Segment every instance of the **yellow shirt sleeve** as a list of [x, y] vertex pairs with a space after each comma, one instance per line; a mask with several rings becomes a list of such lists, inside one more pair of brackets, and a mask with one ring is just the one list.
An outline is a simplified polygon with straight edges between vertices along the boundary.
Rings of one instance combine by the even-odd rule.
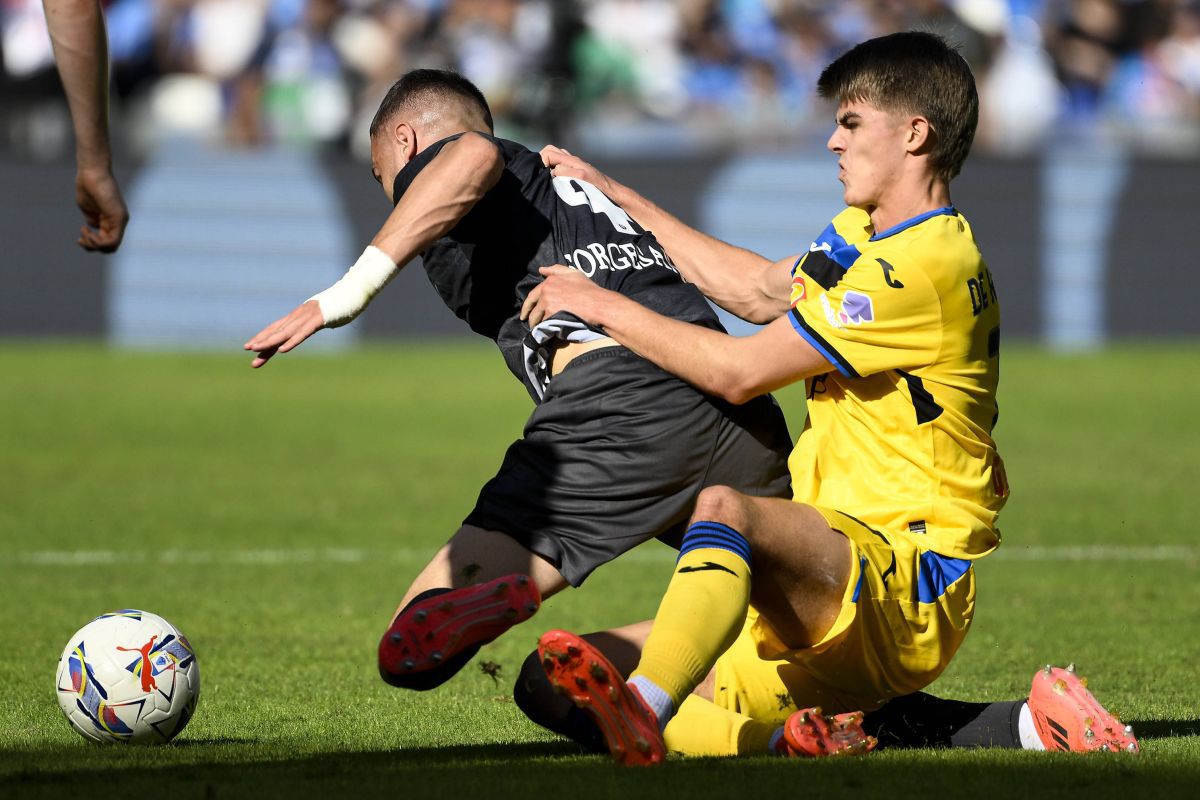
[[860, 377], [891, 369], [910, 370], [929, 365], [937, 359], [942, 342], [942, 312], [940, 298], [924, 271], [917, 267], [901, 251], [883, 252], [874, 249], [870, 255], [859, 256], [839, 278], [829, 262], [812, 252], [798, 265], [793, 278], [791, 321], [795, 330], [847, 377]]

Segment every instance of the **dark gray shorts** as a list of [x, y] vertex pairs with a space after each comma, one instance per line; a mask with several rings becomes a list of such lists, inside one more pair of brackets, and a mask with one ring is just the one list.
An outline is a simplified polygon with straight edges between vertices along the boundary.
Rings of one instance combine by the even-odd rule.
[[550, 382], [544, 401], [532, 412], [522, 438], [509, 447], [498, 474], [483, 487], [475, 508], [463, 523], [505, 533], [554, 564], [571, 584], [578, 587], [594, 569], [653, 537], [677, 547], [699, 491], [709, 485], [726, 485], [753, 496], [791, 497], [787, 460], [792, 444], [781, 409], [768, 395], [738, 407], [707, 396], [623, 347], [608, 347], [580, 355]]

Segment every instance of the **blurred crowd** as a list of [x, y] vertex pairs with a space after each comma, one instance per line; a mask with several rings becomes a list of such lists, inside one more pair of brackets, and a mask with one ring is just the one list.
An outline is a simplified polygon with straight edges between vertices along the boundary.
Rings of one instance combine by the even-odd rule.
[[[366, 152], [366, 126], [386, 88], [405, 70], [418, 67], [453, 67], [478, 84], [493, 105], [499, 134], [536, 141], [622, 140], [629, 149], [668, 130], [691, 146], [792, 146], [801, 141], [823, 141], [833, 115], [814, 98], [815, 80], [824, 64], [859, 40], [912, 27], [939, 32], [956, 44], [975, 70], [983, 102], [978, 148], [1012, 154], [1030, 153], [1062, 136], [1095, 136], [1156, 152], [1190, 155], [1200, 152], [1200, 0], [550, 0], [107, 0], [106, 6], [113, 72], [113, 125], [139, 147], [176, 133], [209, 136], [244, 146], [283, 142], [347, 148], [360, 156]], [[69, 136], [39, 0], [0, 0], [0, 145], [48, 155], [65, 150]]]

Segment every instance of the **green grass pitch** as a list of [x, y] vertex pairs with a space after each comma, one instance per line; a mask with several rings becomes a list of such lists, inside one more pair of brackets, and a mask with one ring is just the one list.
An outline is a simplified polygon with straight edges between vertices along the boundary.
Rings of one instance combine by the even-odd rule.
[[[990, 796], [1136, 797], [1193, 791], [1200, 778], [1200, 544], [1195, 540], [1200, 352], [1192, 343], [1131, 345], [1094, 355], [1056, 356], [1020, 346], [1005, 349], [998, 437], [1015, 493], [1002, 517], [1005, 546], [979, 565], [978, 618], [965, 646], [932, 691], [973, 700], [1022, 697], [1037, 665], [1075, 660], [1102, 700], [1136, 726], [1144, 744], [1143, 754], [1093, 757], [993, 751], [910, 751], [831, 761], [678, 759], [654, 770], [621, 770], [527, 724], [510, 700], [511, 679], [540, 632], [553, 626], [588, 631], [651, 616], [670, 573], [670, 553], [656, 542], [599, 571], [582, 589], [553, 598], [536, 618], [485, 649], [480, 658], [501, 665], [496, 680], [473, 665], [440, 690], [420, 695], [389, 689], [375, 675], [374, 646], [403, 589], [431, 552], [453, 531], [522, 425], [530, 402], [486, 345], [407, 343], [333, 356], [294, 354], [254, 373], [245, 355], [117, 353], [93, 346], [6, 342], [0, 356], [0, 797], [303, 796], [349, 791], [400, 797], [923, 797]], [[146, 749], [91, 746], [68, 728], [57, 707], [52, 683], [56, 660], [70, 633], [97, 614], [117, 607], [146, 607], [179, 625], [199, 650], [204, 689], [196, 717], [176, 744]], [[780, 395], [796, 432], [803, 417], [803, 397], [794, 389]]]

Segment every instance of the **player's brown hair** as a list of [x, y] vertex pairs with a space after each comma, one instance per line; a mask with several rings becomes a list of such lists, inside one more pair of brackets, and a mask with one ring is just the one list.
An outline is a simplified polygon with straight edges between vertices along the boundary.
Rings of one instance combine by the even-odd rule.
[[887, 35], [860, 43], [827, 66], [819, 77], [817, 86], [820, 96], [838, 103], [863, 101], [889, 113], [916, 113], [928, 119], [934, 135], [930, 161], [939, 176], [948, 181], [958, 175], [971, 147], [978, 120], [978, 94], [970, 68], [960, 54], [936, 34], [910, 31]]
[[493, 119], [487, 102], [481, 91], [465, 77], [451, 70], [417, 69], [406, 73], [390, 87], [371, 123], [369, 132], [372, 137], [396, 114], [402, 110], [418, 111], [420, 107], [442, 106], [448, 103], [459, 103], [468, 114], [477, 113], [490, 131], [494, 129]]

